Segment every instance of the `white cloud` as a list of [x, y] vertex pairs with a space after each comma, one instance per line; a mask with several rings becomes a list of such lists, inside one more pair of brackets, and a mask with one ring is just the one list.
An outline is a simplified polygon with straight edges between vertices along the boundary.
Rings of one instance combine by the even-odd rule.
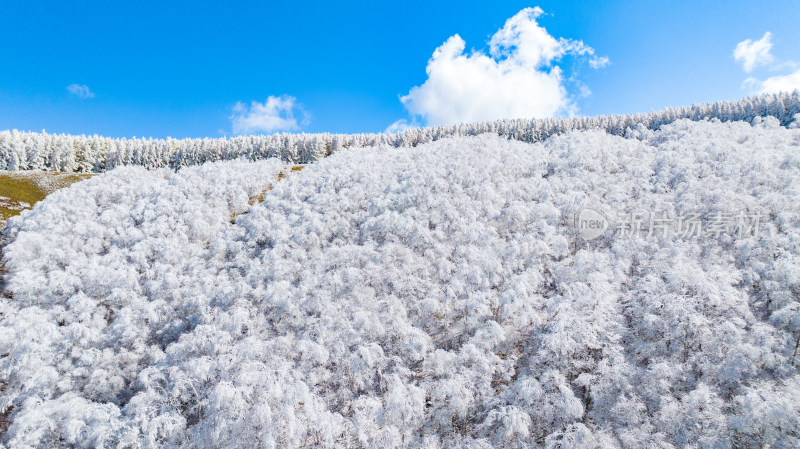
[[607, 64], [609, 59], [594, 57], [594, 50], [581, 41], [555, 38], [535, 21], [544, 12], [537, 7], [524, 9], [506, 21], [505, 25], [492, 36], [489, 42], [489, 54], [480, 51], [464, 54], [465, 42], [458, 34], [454, 35], [435, 50], [426, 67], [428, 78], [421, 86], [415, 86], [401, 99], [411, 116], [421, 116], [427, 124], [432, 125], [514, 118], [548, 117], [574, 110], [565, 87], [561, 68], [553, 64], [566, 55], [593, 56], [590, 66], [597, 68]]
[[411, 122], [405, 119], [401, 119], [394, 122], [385, 129], [384, 133], [388, 134], [392, 134], [405, 131], [411, 128], [417, 127], [418, 125], [417, 123]]
[[774, 93], [783, 91], [787, 91], [789, 92], [800, 89], [800, 70], [799, 70], [787, 75], [771, 77], [761, 82], [761, 91], [765, 93]]
[[71, 94], [83, 99], [95, 97], [95, 93], [91, 91], [87, 85], [72, 84], [65, 87]]
[[540, 7], [524, 9], [506, 21], [505, 25], [494, 34], [489, 42], [491, 55], [496, 58], [503, 57], [512, 58], [520, 64], [535, 68], [547, 64], [561, 55], [563, 51], [562, 44], [553, 37], [543, 28], [537, 24], [536, 19], [544, 13]]
[[733, 53], [735, 60], [741, 62], [745, 72], [750, 73], [755, 67], [771, 63], [774, 59], [771, 53], [771, 49], [773, 45], [770, 32], [766, 32], [760, 40], [755, 41], [748, 39], [738, 43]]
[[796, 90], [800, 90], [800, 69], [792, 73], [785, 75], [775, 76], [762, 80], [751, 77], [746, 79], [743, 84], [748, 89], [756, 93], [767, 93], [790, 92]]
[[774, 76], [761, 80], [751, 76], [744, 80], [742, 87], [755, 94], [767, 93], [790, 92], [800, 89], [800, 70], [798, 70], [798, 63], [793, 61], [776, 61], [771, 53], [772, 45], [770, 32], [766, 32], [760, 40], [756, 41], [748, 39], [737, 44], [734, 53], [735, 60], [742, 62], [744, 71], [748, 73], [758, 66], [767, 65], [770, 71], [796, 70], [792, 73]]
[[610, 61], [608, 57], [600, 57], [594, 56], [596, 57], [592, 57], [589, 61], [589, 64], [591, 68], [596, 69], [601, 68], [607, 66], [610, 62]]
[[240, 101], [233, 106], [233, 113], [230, 117], [234, 134], [300, 130], [300, 124], [295, 116], [296, 111], [303, 116], [301, 124], [306, 124], [310, 117], [297, 102], [295, 97], [284, 95], [280, 96], [269, 96], [263, 104], [252, 100], [250, 107]]

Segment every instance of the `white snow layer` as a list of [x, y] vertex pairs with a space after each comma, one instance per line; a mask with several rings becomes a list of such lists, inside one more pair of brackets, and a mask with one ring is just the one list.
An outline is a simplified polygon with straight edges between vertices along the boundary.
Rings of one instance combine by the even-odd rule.
[[[800, 321], [800, 129], [785, 129], [769, 118], [760, 123], [679, 121], [656, 132], [638, 127], [623, 138], [596, 131], [574, 132], [531, 145], [487, 135], [442, 140], [415, 148], [378, 148], [343, 150], [277, 183], [280, 162], [219, 162], [173, 172], [123, 167], [55, 193], [8, 224], [5, 253], [6, 295], [0, 301], [0, 422], [3, 443], [9, 447], [628, 447], [800, 447], [800, 358], [797, 353]], [[612, 234], [587, 242], [578, 237], [573, 217], [587, 205], [608, 214], [639, 209], [676, 212], [763, 211], [759, 235], [680, 238], [623, 239]], [[248, 200], [273, 184], [261, 203], [249, 207]]]

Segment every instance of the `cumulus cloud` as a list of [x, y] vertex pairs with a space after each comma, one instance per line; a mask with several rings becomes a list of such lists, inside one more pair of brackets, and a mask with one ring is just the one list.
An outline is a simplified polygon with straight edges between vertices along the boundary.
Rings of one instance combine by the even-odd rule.
[[763, 37], [759, 40], [754, 41], [750, 39], [739, 42], [735, 48], [733, 53], [735, 60], [742, 63], [744, 71], [749, 73], [758, 66], [770, 64], [774, 59], [771, 53], [772, 46], [771, 37], [771, 32], [766, 32]]
[[91, 98], [95, 97], [95, 93], [91, 91], [87, 85], [71, 84], [65, 88], [73, 95], [83, 99]]
[[734, 56], [736, 60], [742, 62], [744, 71], [748, 73], [758, 66], [767, 66], [772, 72], [790, 69], [796, 69], [793, 73], [772, 76], [762, 80], [751, 76], [744, 80], [742, 87], [756, 94], [768, 93], [789, 92], [800, 89], [800, 70], [797, 70], [798, 63], [793, 61], [786, 61], [782, 62], [776, 61], [771, 52], [773, 44], [771, 40], [772, 35], [768, 30], [760, 40], [754, 41], [748, 39], [739, 43], [734, 50]]
[[388, 134], [392, 134], [405, 131], [416, 126], [416, 123], [409, 121], [405, 119], [401, 119], [394, 122], [385, 129], [384, 133]]
[[770, 77], [764, 80], [759, 80], [752, 77], [746, 79], [744, 83], [745, 87], [757, 93], [767, 93], [790, 92], [796, 90], [800, 90], [800, 70], [798, 70], [793, 73]]
[[411, 115], [420, 117], [429, 125], [450, 124], [512, 118], [547, 117], [574, 110], [564, 83], [562, 69], [555, 64], [566, 55], [589, 57], [590, 67], [598, 68], [608, 64], [608, 58], [595, 56], [595, 51], [581, 41], [554, 37], [535, 21], [544, 12], [537, 7], [524, 9], [509, 19], [490, 39], [488, 54], [479, 50], [465, 55], [465, 41], [456, 33], [435, 50], [426, 67], [427, 79], [422, 85], [413, 87], [401, 100]]
[[[297, 102], [296, 98], [288, 95], [269, 96], [264, 103], [252, 101], [249, 107], [241, 102], [237, 102], [234, 106], [230, 117], [234, 134], [285, 131], [292, 131], [299, 130], [301, 124], [305, 125], [309, 120], [309, 115]], [[296, 114], [301, 116], [301, 122], [297, 119]]]
[[800, 70], [799, 70], [787, 75], [770, 77], [761, 82], [761, 92], [768, 93], [774, 93], [784, 91], [789, 91], [789, 92], [800, 89]]

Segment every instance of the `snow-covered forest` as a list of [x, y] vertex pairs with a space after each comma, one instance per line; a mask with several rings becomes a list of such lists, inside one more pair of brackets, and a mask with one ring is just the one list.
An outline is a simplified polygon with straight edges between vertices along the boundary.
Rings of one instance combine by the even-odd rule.
[[122, 165], [139, 165], [149, 168], [170, 167], [174, 169], [214, 161], [242, 158], [253, 160], [276, 158], [293, 163], [306, 163], [314, 161], [345, 148], [387, 145], [395, 147], [415, 146], [444, 138], [492, 133], [506, 138], [530, 143], [542, 141], [550, 136], [575, 130], [602, 129], [613, 135], [623, 135], [631, 126], [638, 125], [654, 130], [680, 119], [700, 120], [710, 118], [717, 118], [723, 121], [751, 121], [757, 117], [773, 116], [783, 125], [789, 125], [800, 111], [800, 92], [791, 93], [769, 94], [736, 101], [710, 103], [664, 110], [645, 114], [545, 119], [519, 119], [470, 124], [417, 128], [393, 134], [281, 134], [224, 138], [182, 139], [153, 139], [147, 138], [115, 139], [98, 136], [81, 136], [11, 131], [0, 131], [0, 170], [44, 170], [70, 172], [103, 172]]
[[[120, 167], [57, 192], [7, 224], [4, 257], [6, 289], [0, 305], [0, 443], [12, 447], [270, 447], [795, 448], [800, 445], [800, 131], [794, 118], [799, 106], [797, 93], [636, 116], [502, 122], [409, 131], [395, 136], [288, 135], [198, 140], [125, 140], [6, 132], [0, 141], [9, 167], [104, 171], [121, 164], [173, 167], [241, 156], [264, 161], [223, 161], [178, 170]], [[590, 242], [579, 237], [574, 217], [587, 206], [608, 216], [640, 209], [658, 212], [714, 214], [743, 211], [764, 214], [758, 235], [709, 234], [691, 240], [664, 236], [622, 239], [611, 230]], [[303, 162], [334, 153], [277, 182], [284, 160]]]

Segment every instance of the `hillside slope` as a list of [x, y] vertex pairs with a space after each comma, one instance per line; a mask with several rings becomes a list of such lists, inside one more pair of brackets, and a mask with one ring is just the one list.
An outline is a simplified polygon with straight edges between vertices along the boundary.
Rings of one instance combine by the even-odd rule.
[[[279, 162], [219, 162], [173, 172], [120, 168], [55, 193], [8, 224], [5, 258], [7, 287], [0, 303], [0, 409], [7, 424], [0, 442], [12, 446], [364, 447], [792, 447], [800, 446], [800, 204], [800, 129], [787, 129], [772, 118], [751, 123], [679, 120], [654, 132], [640, 126], [622, 138], [599, 130], [576, 131], [531, 144], [488, 135], [447, 139], [413, 148], [368, 148], [337, 152], [278, 183], [251, 207], [247, 199], [264, 190], [280, 169]], [[698, 214], [699, 236], [653, 233], [626, 238], [625, 215], [637, 211], [678, 218]], [[575, 221], [587, 207], [613, 222], [602, 236], [585, 241]], [[724, 230], [714, 216], [733, 219]]]
[[30, 208], [49, 194], [56, 190], [63, 188], [92, 176], [91, 174], [70, 174], [32, 171], [16, 172], [0, 171], [0, 229], [5, 226], [6, 221], [11, 217], [17, 215], [22, 211]]

